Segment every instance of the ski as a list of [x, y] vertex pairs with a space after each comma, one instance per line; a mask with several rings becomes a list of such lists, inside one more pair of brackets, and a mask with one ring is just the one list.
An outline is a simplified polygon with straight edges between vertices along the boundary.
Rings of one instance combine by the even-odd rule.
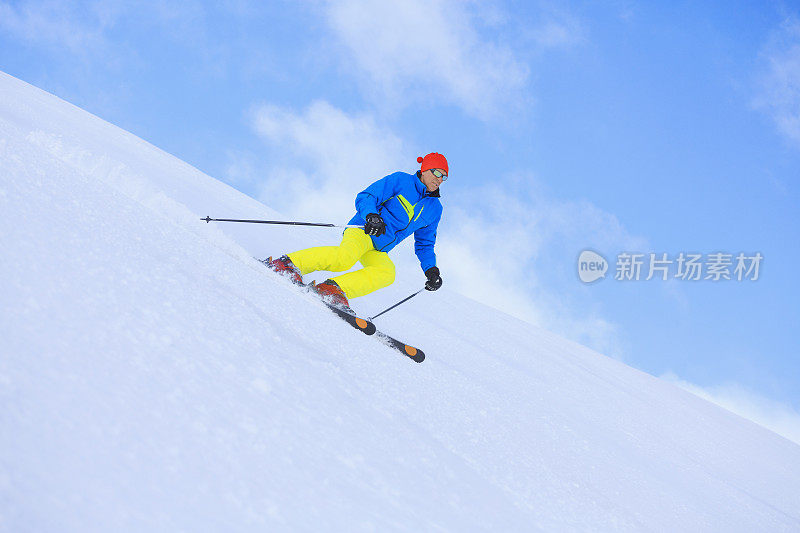
[[376, 326], [370, 321], [349, 313], [341, 309], [322, 300], [325, 305], [335, 314], [340, 318], [355, 328], [367, 335], [372, 335], [376, 333]]
[[418, 363], [425, 361], [425, 354], [421, 349], [406, 344], [384, 333], [377, 331], [375, 325], [370, 321], [349, 313], [323, 301], [326, 306], [338, 316], [350, 325], [368, 335], [373, 335], [383, 344], [395, 350], [408, 357]]
[[[421, 349], [406, 344], [384, 333], [377, 331], [374, 323], [370, 320], [365, 319], [332, 304], [321, 297], [319, 299], [336, 315], [351, 326], [367, 335], [374, 335], [385, 345], [392, 348], [416, 362], [420, 363], [424, 361], [425, 355]], [[314, 282], [307, 284], [289, 279], [294, 284], [302, 287], [307, 291], [313, 292]], [[257, 259], [270, 269], [271, 256], [270, 258], [263, 260]]]
[[381, 342], [387, 346], [392, 348], [416, 362], [421, 364], [425, 359], [425, 353], [420, 349], [406, 344], [384, 333], [377, 331], [375, 335]]

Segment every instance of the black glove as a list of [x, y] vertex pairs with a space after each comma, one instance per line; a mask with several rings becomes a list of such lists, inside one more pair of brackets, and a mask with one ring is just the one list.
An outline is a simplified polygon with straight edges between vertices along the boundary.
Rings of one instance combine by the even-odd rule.
[[375, 236], [379, 236], [384, 234], [386, 229], [386, 225], [384, 221], [380, 215], [375, 213], [371, 213], [366, 216], [366, 223], [364, 227], [364, 232], [368, 235]]
[[425, 287], [428, 291], [434, 291], [440, 288], [443, 282], [438, 267], [434, 266], [425, 271], [425, 273], [427, 280]]

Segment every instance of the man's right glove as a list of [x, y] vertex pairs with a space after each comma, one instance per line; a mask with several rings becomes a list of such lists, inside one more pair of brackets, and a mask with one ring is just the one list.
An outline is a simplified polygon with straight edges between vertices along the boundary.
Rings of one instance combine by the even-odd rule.
[[425, 273], [427, 280], [425, 287], [428, 291], [434, 291], [440, 288], [443, 282], [438, 267], [434, 266], [425, 271]]
[[364, 227], [364, 232], [368, 235], [375, 236], [379, 236], [384, 234], [386, 229], [386, 225], [384, 221], [380, 215], [376, 213], [371, 213], [366, 216], [366, 223]]

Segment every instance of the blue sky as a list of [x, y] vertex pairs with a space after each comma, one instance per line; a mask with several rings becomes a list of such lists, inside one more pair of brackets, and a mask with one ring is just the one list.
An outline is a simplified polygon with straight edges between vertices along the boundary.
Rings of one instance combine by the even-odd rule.
[[[752, 418], [775, 419], [784, 432], [800, 435], [800, 365], [794, 327], [800, 322], [798, 180], [800, 173], [800, 9], [788, 2], [604, 2], [373, 2], [254, 2], [232, 0], [225, 2], [0, 2], [0, 69], [55, 94], [139, 136], [291, 217], [342, 222], [351, 216], [353, 196], [375, 178], [396, 170], [413, 170], [417, 155], [439, 150], [450, 160], [451, 178], [443, 187], [445, 211], [436, 251], [446, 285], [613, 356], [654, 375], [667, 377], [729, 406], [747, 404]], [[616, 281], [611, 277], [586, 286], [576, 276], [576, 256], [587, 247], [598, 251], [613, 263], [618, 252], [762, 253], [764, 260], [758, 281]], [[422, 276], [408, 246], [392, 256], [408, 276]]]

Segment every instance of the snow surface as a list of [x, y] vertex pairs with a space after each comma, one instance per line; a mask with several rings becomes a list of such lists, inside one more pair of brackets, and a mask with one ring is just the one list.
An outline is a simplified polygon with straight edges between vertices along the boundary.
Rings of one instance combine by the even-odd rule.
[[[0, 529], [4, 531], [514, 530], [800, 531], [800, 446], [674, 386], [447, 290], [425, 293], [376, 320], [378, 327], [426, 350], [427, 362], [418, 365], [345, 325], [314, 300], [252, 259], [340, 239], [337, 230], [206, 224], [198, 219], [206, 215], [245, 218], [280, 217], [278, 213], [126, 132], [25, 83], [0, 73], [0, 484]], [[411, 292], [422, 282], [420, 272], [404, 273], [389, 293], [356, 299], [354, 306], [367, 315]]]

